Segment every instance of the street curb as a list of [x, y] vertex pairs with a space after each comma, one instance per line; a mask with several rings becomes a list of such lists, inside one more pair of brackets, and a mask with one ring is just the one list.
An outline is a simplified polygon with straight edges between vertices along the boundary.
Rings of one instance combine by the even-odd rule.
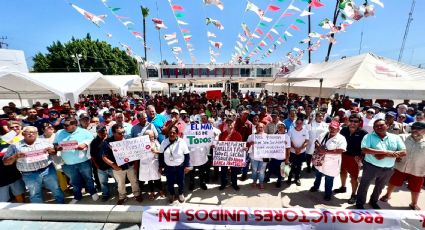
[[115, 223], [133, 223], [140, 224], [144, 206], [135, 206], [123, 205], [119, 206], [113, 205], [90, 205], [68, 204], [65, 205], [61, 204], [28, 204], [6, 203], [0, 202], [0, 219], [15, 220], [51, 221], [70, 222], [92, 222]]

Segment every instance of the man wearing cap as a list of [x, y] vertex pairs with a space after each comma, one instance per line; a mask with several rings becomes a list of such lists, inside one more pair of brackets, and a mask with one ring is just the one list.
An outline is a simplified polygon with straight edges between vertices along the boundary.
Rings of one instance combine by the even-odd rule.
[[414, 121], [413, 117], [411, 116], [407, 113], [408, 109], [408, 106], [404, 104], [399, 104], [401, 105], [398, 105], [397, 109], [397, 113], [398, 115], [402, 114], [406, 114], [406, 118], [405, 122], [408, 123], [410, 123]]
[[408, 188], [411, 192], [411, 202], [408, 206], [414, 210], [420, 210], [417, 204], [422, 185], [424, 183], [425, 171], [425, 122], [422, 121], [418, 122], [414, 122], [411, 127], [411, 134], [404, 134], [400, 135], [406, 146], [407, 156], [402, 157], [397, 159], [394, 172], [388, 184], [387, 193], [379, 200], [386, 202], [390, 199], [392, 193], [396, 187], [402, 186], [404, 181], [408, 180]]
[[363, 138], [361, 146], [363, 154], [365, 154], [363, 169], [363, 173], [357, 193], [356, 208], [359, 209], [364, 209], [364, 205], [366, 201], [368, 189], [371, 183], [375, 184], [373, 192], [368, 203], [375, 209], [380, 209], [379, 205], [377, 204], [379, 196], [393, 173], [393, 168], [395, 163], [395, 159], [406, 155], [406, 148], [404, 143], [398, 135], [392, 134], [387, 132], [388, 127], [383, 119], [377, 119], [374, 123], [374, 132], [368, 134]]
[[172, 109], [171, 112], [171, 119], [167, 121], [164, 125], [162, 129], [162, 132], [167, 138], [168, 136], [169, 129], [171, 129], [171, 127], [175, 126], [178, 128], [179, 132], [179, 137], [183, 137], [184, 132], [185, 130], [186, 124], [180, 117], [179, 111], [176, 109]]
[[389, 111], [391, 112], [387, 112], [385, 116], [385, 122], [388, 128], [387, 132], [395, 134], [402, 134], [403, 132], [403, 128], [402, 124], [399, 123], [395, 121], [397, 115], [395, 112]]
[[361, 148], [361, 144], [363, 137], [368, 134], [364, 129], [360, 128], [360, 124], [361, 118], [360, 114], [352, 114], [349, 118], [349, 126], [341, 129], [340, 134], [345, 137], [347, 144], [347, 149], [342, 153], [341, 172], [340, 170], [341, 187], [334, 190], [334, 193], [345, 193], [346, 189], [345, 185], [346, 185], [347, 174], [350, 174], [352, 192], [349, 200], [348, 201], [349, 204], [354, 204], [356, 200], [356, 194], [358, 186], [358, 181], [359, 173], [361, 165], [362, 157]]
[[181, 120], [182, 120], [186, 123], [184, 124], [189, 124], [190, 122], [190, 118], [185, 110], [181, 110], [180, 113]]
[[375, 113], [374, 118], [375, 120], [380, 119], [385, 119], [385, 113], [381, 112], [381, 108], [382, 109], [380, 104], [379, 103], [375, 103], [370, 106], [374, 109]]
[[102, 148], [103, 141], [108, 137], [106, 127], [103, 125], [99, 125], [96, 127], [97, 135], [95, 138], [90, 144], [90, 154], [93, 165], [97, 170], [97, 175], [99, 179], [101, 191], [102, 191], [102, 201], [107, 201], [110, 196], [110, 192], [108, 182], [109, 177], [114, 178], [111, 166], [110, 166], [103, 161], [101, 152]]
[[112, 113], [108, 110], [103, 113], [103, 122], [101, 124], [105, 126], [106, 126], [106, 127], [108, 131], [108, 134], [110, 129], [115, 123], [116, 122], [112, 120]]

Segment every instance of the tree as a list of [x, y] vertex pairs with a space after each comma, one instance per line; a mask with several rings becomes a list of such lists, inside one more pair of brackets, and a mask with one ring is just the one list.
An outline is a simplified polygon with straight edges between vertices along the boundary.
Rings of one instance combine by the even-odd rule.
[[145, 61], [147, 61], [147, 49], [146, 45], [147, 47], [146, 36], [146, 19], [149, 15], [149, 8], [148, 8], [141, 6], [141, 8], [143, 19], [143, 33], [144, 47], [144, 51]]
[[82, 54], [79, 61], [82, 72], [101, 72], [102, 74], [111, 75], [138, 74], [137, 61], [133, 58], [129, 56], [123, 51], [116, 47], [113, 47], [109, 44], [103, 41], [96, 40], [92, 40], [89, 34], [83, 39], [76, 39], [72, 36], [71, 40], [63, 44], [59, 41], [53, 42], [51, 46], [47, 46], [48, 54], [37, 53], [33, 58], [34, 64], [33, 68], [35, 72], [78, 72], [78, 66], [77, 59], [71, 55]]

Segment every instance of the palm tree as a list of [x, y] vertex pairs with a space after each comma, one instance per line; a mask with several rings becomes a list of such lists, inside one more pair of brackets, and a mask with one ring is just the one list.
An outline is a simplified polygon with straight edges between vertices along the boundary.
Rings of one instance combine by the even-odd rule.
[[146, 45], [147, 47], [146, 36], [146, 19], [149, 15], [149, 8], [148, 8], [141, 6], [141, 8], [143, 19], [143, 32], [144, 48], [144, 57], [146, 62], [147, 60], [147, 49]]

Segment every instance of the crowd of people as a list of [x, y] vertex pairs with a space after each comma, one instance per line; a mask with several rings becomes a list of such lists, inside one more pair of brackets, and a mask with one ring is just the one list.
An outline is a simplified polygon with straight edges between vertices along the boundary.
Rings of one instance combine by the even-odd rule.
[[[335, 193], [346, 193], [347, 176], [350, 175], [351, 193], [347, 201], [362, 210], [367, 200], [367, 192], [371, 184], [375, 185], [368, 203], [373, 209], [379, 209], [378, 201], [388, 202], [395, 188], [402, 185], [407, 180], [412, 199], [409, 205], [410, 209], [419, 210], [417, 203], [424, 182], [425, 172], [425, 102], [411, 103], [407, 100], [396, 106], [389, 100], [375, 102], [336, 95], [332, 98], [322, 99], [292, 94], [270, 94], [266, 90], [260, 94], [235, 92], [230, 96], [223, 94], [221, 98], [207, 98], [207, 94], [190, 93], [148, 96], [142, 99], [136, 95], [124, 97], [107, 95], [82, 97], [78, 104], [62, 103], [53, 99], [51, 105], [37, 102], [30, 108], [19, 108], [13, 103], [3, 107], [4, 114], [0, 115], [0, 146], [2, 161], [0, 165], [0, 202], [15, 201], [24, 203], [27, 190], [31, 203], [43, 203], [43, 188], [48, 188], [57, 203], [65, 203], [64, 191], [72, 188], [73, 198], [70, 203], [76, 203], [83, 198], [82, 191], [89, 192], [93, 200], [108, 201], [116, 188], [118, 195], [117, 204], [124, 204], [127, 200], [126, 180], [130, 182], [135, 201], [142, 202], [145, 196], [151, 200], [167, 196], [169, 202], [185, 202], [185, 177], [188, 177], [188, 190], [194, 190], [197, 175], [200, 189], [207, 190], [210, 183], [219, 183], [218, 190], [226, 190], [229, 177], [232, 189], [239, 191], [238, 180], [246, 181], [250, 172], [252, 189], [265, 190], [272, 176], [276, 176], [275, 187], [281, 188], [284, 182], [300, 186], [303, 173], [315, 173], [315, 180], [310, 190], [313, 194], [319, 190], [322, 177], [325, 181], [324, 200], [330, 201]], [[246, 142], [247, 157], [245, 167], [219, 167], [212, 164], [214, 144], [210, 147], [191, 146], [184, 139], [184, 131], [187, 125], [194, 124], [212, 124], [215, 141], [233, 141]], [[143, 159], [118, 165], [111, 148], [111, 143], [147, 135], [151, 143], [151, 152]], [[276, 158], [259, 158], [255, 153], [256, 135], [283, 134], [284, 151]], [[334, 189], [334, 179], [339, 175], [341, 180], [341, 187]], [[108, 182], [113, 178], [117, 185], [111, 187]], [[380, 196], [386, 185], [386, 195]], [[306, 172], [301, 171], [306, 162]], [[282, 171], [289, 167], [288, 173]], [[176, 193], [175, 184], [179, 187]]]

